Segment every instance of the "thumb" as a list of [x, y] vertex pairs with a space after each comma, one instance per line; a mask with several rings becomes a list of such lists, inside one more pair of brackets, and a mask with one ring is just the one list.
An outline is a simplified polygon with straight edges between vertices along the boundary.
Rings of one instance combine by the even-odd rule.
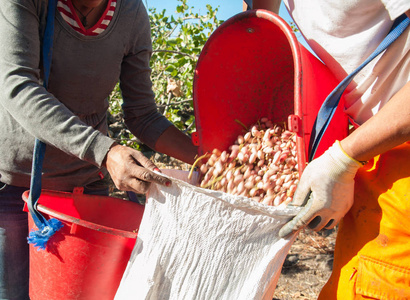
[[[309, 193], [306, 198], [309, 200], [304, 200], [303, 202], [307, 201], [305, 205], [299, 213], [292, 219], [281, 228], [279, 232], [279, 237], [283, 238], [294, 232], [298, 231], [300, 229], [310, 222], [314, 217], [315, 213], [311, 209], [313, 202], [313, 197], [311, 193]], [[294, 204], [289, 204], [292, 205]]]
[[309, 201], [311, 192], [311, 186], [308, 181], [301, 180], [299, 183], [293, 196], [293, 198], [289, 205], [296, 206], [302, 206], [306, 204]]

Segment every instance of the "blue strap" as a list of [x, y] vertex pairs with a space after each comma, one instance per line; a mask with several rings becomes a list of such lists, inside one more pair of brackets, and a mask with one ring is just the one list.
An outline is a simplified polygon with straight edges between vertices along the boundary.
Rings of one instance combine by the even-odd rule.
[[47, 89], [51, 66], [52, 56], [53, 45], [54, 27], [54, 22], [57, 0], [49, 0], [47, 15], [46, 24], [43, 41], [43, 62], [44, 82], [43, 86]]
[[252, 10], [253, 5], [253, 1], [251, 0], [243, 0], [247, 6], [247, 10]]
[[30, 191], [27, 205], [36, 226], [40, 229], [44, 227], [43, 224], [46, 224], [46, 219], [36, 210], [36, 205], [41, 193], [41, 178], [42, 166], [45, 152], [46, 144], [37, 139], [36, 138], [34, 149], [31, 176]]
[[[41, 185], [42, 167], [46, 148], [46, 144], [37, 139], [36, 138], [34, 148], [32, 168], [30, 188], [30, 192], [27, 203], [27, 206], [35, 224], [39, 230], [29, 232], [28, 243], [33, 244], [40, 249], [44, 250], [50, 237], [64, 225], [57, 219], [46, 220], [36, 208], [41, 192]], [[49, 0], [48, 7], [46, 25], [43, 42], [43, 52], [44, 80], [43, 85], [47, 90], [50, 72], [52, 56], [52, 48], [54, 32], [54, 20], [57, 0]]]
[[319, 144], [333, 116], [338, 105], [343, 92], [353, 79], [355, 75], [361, 71], [367, 64], [382, 52], [402, 34], [409, 24], [410, 21], [404, 13], [400, 18], [396, 19], [391, 31], [390, 32], [376, 49], [360, 66], [343, 80], [329, 95], [325, 100], [320, 109], [317, 116], [313, 127], [309, 145], [309, 161], [311, 161], [314, 157]]

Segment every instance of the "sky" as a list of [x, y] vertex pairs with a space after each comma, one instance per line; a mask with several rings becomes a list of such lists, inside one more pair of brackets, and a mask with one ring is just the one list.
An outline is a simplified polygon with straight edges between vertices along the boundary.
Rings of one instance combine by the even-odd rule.
[[[235, 15], [242, 12], [242, 1], [240, 0], [187, 0], [187, 6], [194, 7], [193, 11], [195, 12], [202, 13], [200, 12], [206, 13], [206, 5], [209, 4], [214, 8], [218, 8], [217, 16], [218, 20], [226, 20]], [[168, 15], [175, 14], [176, 5], [180, 5], [181, 2], [176, 0], [143, 0], [143, 2], [148, 8], [152, 7], [160, 11], [165, 10]], [[279, 15], [286, 21], [290, 23], [291, 19], [286, 9], [282, 3], [280, 8]], [[305, 42], [302, 37], [300, 33], [295, 34], [298, 39], [306, 48], [310, 49]]]
[[[206, 4], [210, 4], [214, 8], [219, 6], [219, 10], [216, 17], [220, 20], [225, 20], [242, 11], [242, 2], [239, 0], [188, 0], [187, 3], [189, 7], [193, 6], [195, 12], [206, 12]], [[171, 14], [175, 12], [176, 5], [180, 5], [180, 1], [174, 0], [143, 0], [144, 4], [150, 7], [154, 7], [158, 10], [166, 9], [167, 13]]]
[[[209, 4], [214, 8], [218, 8], [217, 18], [220, 20], [226, 20], [236, 14], [242, 12], [242, 0], [187, 0], [187, 1], [188, 6], [194, 7], [194, 11], [202, 12], [200, 11], [206, 12], [206, 5]], [[154, 7], [158, 10], [166, 9], [167, 13], [171, 14], [175, 12], [176, 6], [180, 4], [180, 1], [174, 0], [143, 0], [144, 4], [150, 7]], [[281, 9], [279, 13], [285, 20], [288, 16], [285, 9], [281, 5]]]

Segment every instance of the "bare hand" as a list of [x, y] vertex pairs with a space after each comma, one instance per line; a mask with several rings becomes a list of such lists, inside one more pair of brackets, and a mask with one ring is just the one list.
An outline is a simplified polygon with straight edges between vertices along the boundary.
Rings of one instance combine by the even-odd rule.
[[172, 183], [170, 180], [153, 172], [154, 170], [159, 171], [156, 165], [141, 153], [141, 152], [134, 149], [116, 144], [110, 150], [107, 154], [105, 162], [105, 166], [110, 174], [113, 181], [117, 188], [124, 191], [131, 191], [142, 194], [146, 193], [149, 187], [152, 182], [168, 186]]

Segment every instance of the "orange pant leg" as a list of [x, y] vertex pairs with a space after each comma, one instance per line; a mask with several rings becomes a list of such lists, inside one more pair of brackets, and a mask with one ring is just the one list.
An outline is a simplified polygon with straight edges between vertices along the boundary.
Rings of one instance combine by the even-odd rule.
[[342, 299], [410, 299], [410, 143], [405, 143], [376, 158], [358, 172], [355, 181], [355, 201], [351, 209], [342, 220], [339, 226], [335, 249], [333, 272], [327, 283], [319, 296], [320, 300]]

